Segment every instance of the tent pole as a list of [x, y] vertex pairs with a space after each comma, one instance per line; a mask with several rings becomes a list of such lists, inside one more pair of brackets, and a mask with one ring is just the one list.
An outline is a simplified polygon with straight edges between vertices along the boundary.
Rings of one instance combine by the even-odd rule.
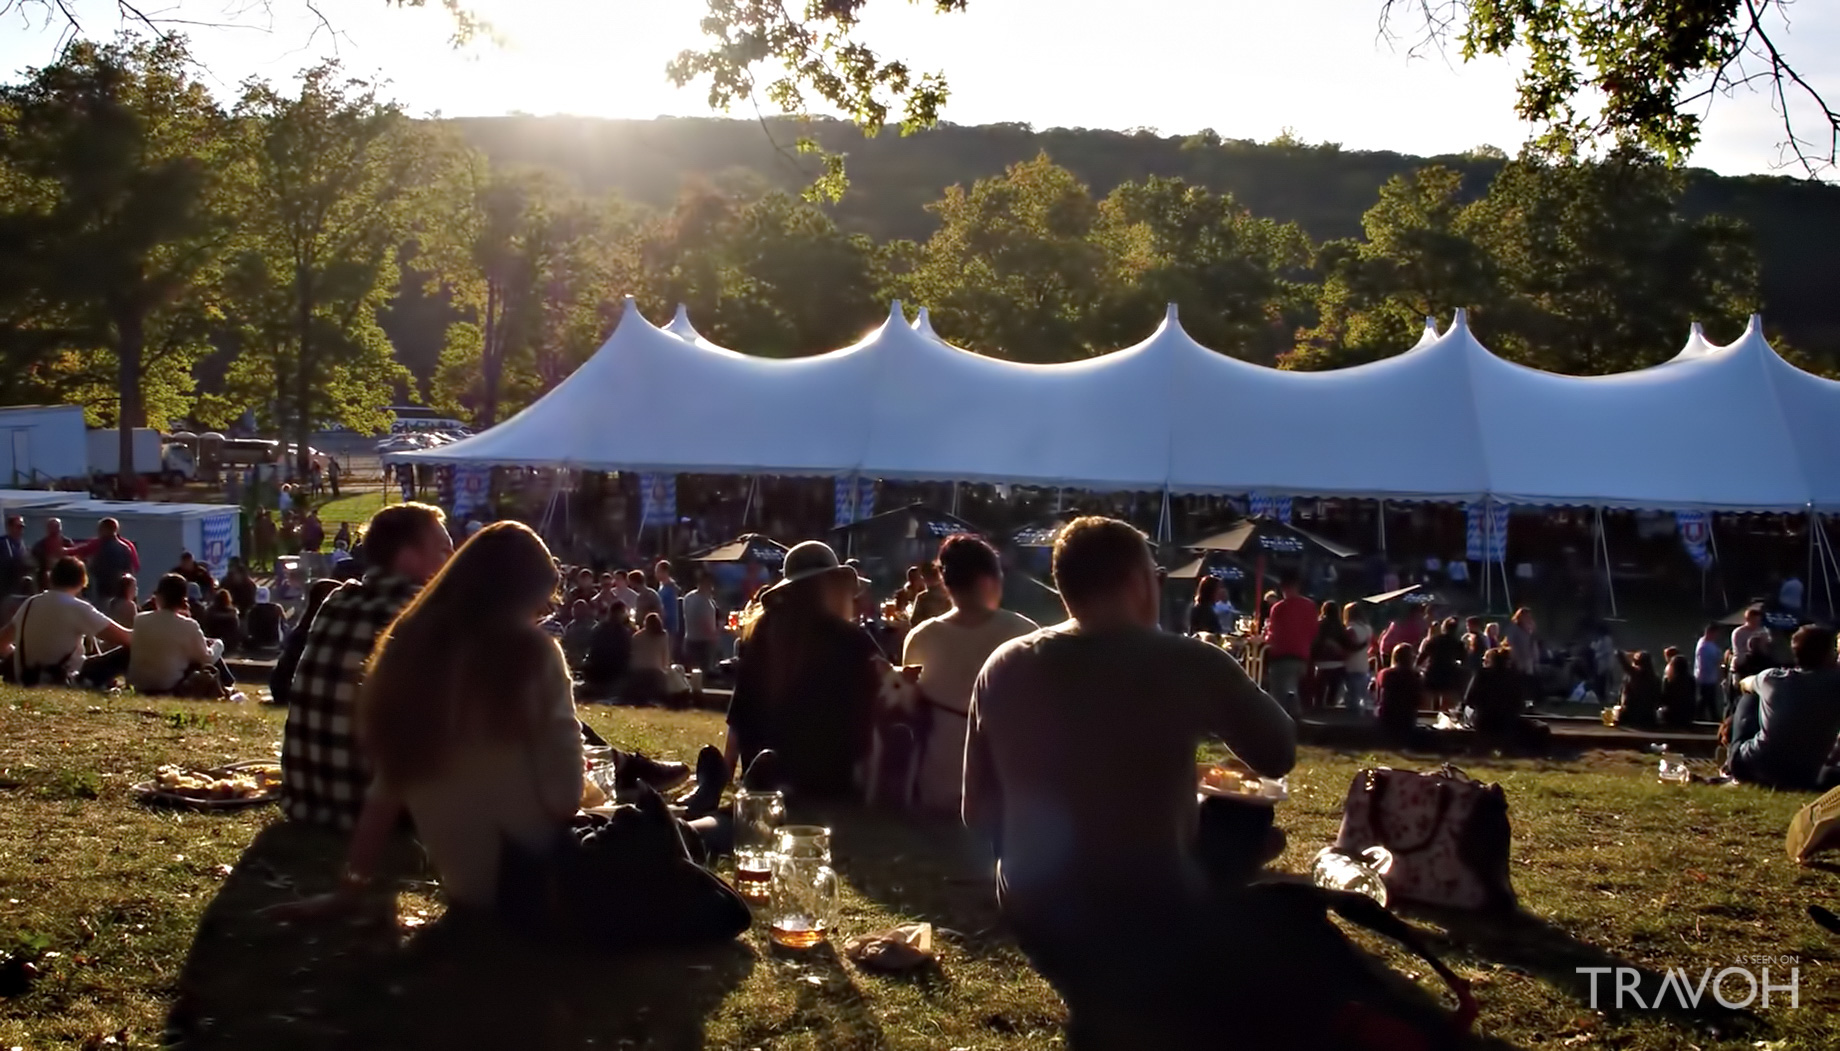
[[[1836, 607], [1834, 588], [1834, 581], [1840, 578], [1840, 556], [1836, 556], [1831, 539], [1826, 532], [1824, 518], [1818, 511], [1812, 515], [1812, 524], [1822, 556], [1821, 572], [1823, 589], [1828, 601], [1830, 618], [1835, 617]], [[1807, 592], [1808, 600], [1805, 604], [1811, 607], [1813, 594], [1811, 585]]]
[[1607, 542], [1607, 532], [1604, 525], [1601, 507], [1597, 507], [1595, 513], [1597, 538], [1602, 550], [1605, 574], [1606, 592], [1609, 600], [1611, 616], [1614, 620], [1619, 615], [1615, 598], [1611, 558]]
[[1812, 604], [1809, 600], [1812, 596], [1812, 586], [1814, 578], [1816, 547], [1816, 518], [1812, 503], [1808, 507], [1805, 519], [1807, 526], [1809, 541], [1808, 573], [1805, 579], [1807, 583], [1804, 589], [1804, 610], [1808, 609]]
[[751, 476], [741, 518], [742, 531], [745, 532], [755, 505], [756, 495], [759, 479], [759, 475]]
[[1716, 527], [1715, 516], [1711, 511], [1707, 513], [1707, 526], [1708, 542], [1710, 549], [1713, 563], [1718, 569], [1722, 601], [1721, 609], [1729, 609], [1730, 605], [1728, 592], [1723, 574], [1722, 560], [1719, 554], [1716, 541]]
[[1378, 545], [1381, 556], [1385, 558], [1387, 554], [1386, 511], [1386, 503], [1383, 498], [1378, 501]]
[[1169, 491], [1166, 487], [1162, 494], [1157, 534], [1156, 538], [1160, 544], [1171, 540], [1172, 527]]
[[[960, 483], [954, 480], [952, 490], [951, 513], [955, 516], [959, 516], [960, 506]], [[854, 506], [854, 496], [852, 499], [852, 506]]]

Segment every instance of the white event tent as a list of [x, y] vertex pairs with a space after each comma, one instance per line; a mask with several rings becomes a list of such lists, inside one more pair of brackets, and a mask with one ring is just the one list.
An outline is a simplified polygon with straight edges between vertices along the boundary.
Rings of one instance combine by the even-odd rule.
[[629, 297], [615, 331], [587, 363], [528, 409], [482, 434], [440, 448], [392, 455], [398, 461], [682, 473], [853, 475], [888, 479], [974, 481], [1118, 491], [1280, 494], [1447, 501], [1489, 498], [1515, 504], [1791, 512], [1840, 508], [1840, 385], [1796, 369], [1768, 347], [1758, 319], [1730, 346], [1714, 347], [1696, 324], [1685, 349], [1665, 365], [1611, 376], [1570, 377], [1530, 369], [1497, 357], [1475, 340], [1462, 310], [1441, 336], [1430, 321], [1418, 345], [1395, 357], [1346, 369], [1295, 373], [1244, 362], [1199, 346], [1180, 326], [1173, 308], [1145, 341], [1115, 353], [1064, 364], [1027, 366], [950, 346], [933, 331], [925, 312], [910, 326], [896, 302], [885, 322], [851, 347], [803, 359], [762, 359], [718, 347], [697, 333], [682, 308], [666, 329], [648, 323]]

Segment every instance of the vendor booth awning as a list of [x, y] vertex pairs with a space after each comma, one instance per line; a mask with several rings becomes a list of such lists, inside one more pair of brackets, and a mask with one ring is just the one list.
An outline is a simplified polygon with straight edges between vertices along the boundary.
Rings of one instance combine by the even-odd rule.
[[751, 561], [770, 567], [778, 567], [783, 561], [788, 546], [758, 534], [745, 534], [735, 539], [689, 556], [690, 561], [717, 563], [739, 563]]
[[1310, 532], [1266, 516], [1248, 516], [1225, 531], [1182, 546], [1192, 550], [1225, 552], [1249, 555], [1267, 555], [1323, 554], [1342, 559], [1355, 557], [1358, 552]]

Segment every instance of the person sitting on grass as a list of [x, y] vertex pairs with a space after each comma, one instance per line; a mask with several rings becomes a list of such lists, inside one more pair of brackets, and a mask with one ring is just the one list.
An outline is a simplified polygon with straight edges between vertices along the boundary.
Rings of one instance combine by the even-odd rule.
[[[11, 654], [13, 681], [21, 685], [65, 685], [74, 677], [88, 686], [104, 686], [127, 669], [131, 632], [80, 597], [87, 586], [87, 572], [81, 560], [69, 555], [58, 558], [48, 574], [49, 590], [22, 601], [12, 620], [0, 631], [0, 656]], [[92, 657], [84, 658], [85, 640], [92, 638], [112, 648]]]
[[139, 612], [138, 595], [138, 582], [132, 573], [124, 573], [118, 578], [105, 611], [112, 620], [131, 628]]
[[270, 691], [273, 703], [285, 706], [289, 703], [291, 685], [314, 619], [328, 597], [343, 584], [337, 579], [319, 579], [310, 586], [301, 615], [288, 634], [270, 681]]
[[1617, 725], [1647, 728], [1657, 727], [1663, 699], [1662, 684], [1648, 650], [1627, 654], [1619, 651], [1617, 657], [1624, 675]]
[[[698, 827], [679, 825], [654, 789], [639, 788], [637, 807], [618, 807], [610, 818], [577, 814], [584, 790], [583, 730], [575, 715], [570, 676], [560, 646], [538, 627], [560, 579], [548, 551], [536, 533], [520, 523], [500, 521], [470, 538], [379, 637], [360, 689], [356, 715], [358, 740], [376, 769], [351, 847], [349, 877], [325, 908], [352, 901], [375, 864], [405, 809], [438, 876], [450, 911], [498, 920], [538, 937], [621, 951], [727, 940], [751, 923], [745, 902], [691, 856], [718, 846], [699, 837], [720, 835], [720, 822], [706, 815]], [[724, 785], [719, 754], [710, 747], [699, 764], [716, 796]], [[714, 801], [702, 797], [690, 809], [708, 814]]]
[[212, 594], [210, 605], [199, 623], [207, 637], [220, 641], [227, 652], [235, 652], [242, 647], [244, 630], [230, 592], [226, 589], [220, 588]]
[[873, 640], [854, 621], [857, 589], [865, 583], [822, 541], [805, 541], [785, 553], [782, 581], [762, 590], [743, 627], [737, 650], [738, 672], [728, 712], [725, 755], [731, 771], [747, 769], [762, 750], [777, 752], [781, 786], [810, 797], [844, 798], [856, 793], [858, 764], [869, 752], [873, 711], [886, 661]]
[[946, 538], [936, 558], [953, 605], [951, 612], [917, 626], [906, 636], [902, 664], [921, 667], [918, 684], [931, 709], [926, 738], [921, 744], [917, 790], [917, 805], [928, 811], [952, 814], [960, 812], [968, 708], [974, 684], [987, 659], [1002, 643], [1037, 630], [1037, 624], [1022, 615], [1002, 609], [1003, 575], [999, 555], [986, 541], [969, 533]]
[[566, 659], [572, 668], [579, 668], [586, 659], [590, 643], [597, 626], [590, 602], [584, 599], [575, 599], [570, 606], [570, 618], [562, 633], [561, 642]]
[[1667, 725], [1678, 728], [1690, 726], [1694, 720], [1698, 701], [1698, 692], [1690, 661], [1685, 655], [1677, 652], [1667, 660], [1663, 681], [1661, 718]]
[[1378, 708], [1378, 723], [1384, 737], [1395, 744], [1405, 743], [1413, 737], [1417, 729], [1417, 718], [1424, 699], [1423, 679], [1417, 669], [1416, 647], [1406, 643], [1398, 643], [1391, 651], [1389, 665], [1380, 671], [1375, 684]]
[[1468, 724], [1479, 734], [1499, 745], [1541, 752], [1551, 741], [1551, 729], [1544, 723], [1525, 715], [1526, 679], [1515, 669], [1512, 652], [1504, 646], [1487, 651], [1484, 655], [1482, 667], [1471, 681], [1465, 694], [1465, 713]]
[[288, 715], [284, 730], [282, 809], [291, 819], [348, 830], [355, 826], [372, 778], [370, 768], [353, 735], [354, 704], [375, 640], [449, 558], [453, 549], [441, 510], [430, 505], [410, 502], [384, 508], [372, 516], [363, 540], [370, 567], [360, 582], [342, 586], [327, 598], [315, 615], [288, 688]]
[[[1197, 801], [1196, 747], [1217, 735], [1255, 773], [1273, 778], [1289, 772], [1296, 759], [1296, 727], [1281, 705], [1249, 679], [1230, 655], [1204, 642], [1159, 630], [1160, 587], [1147, 538], [1126, 522], [1090, 516], [1070, 522], [1056, 538], [1051, 569], [1070, 619], [1005, 643], [986, 662], [971, 697], [962, 818], [993, 847], [998, 905], [1024, 952], [1066, 1001], [1075, 1032], [1120, 1017], [1156, 1027], [1162, 1034], [1189, 1033], [1207, 1008], [1189, 996], [1215, 901], [1215, 880], [1254, 871], [1283, 844], [1267, 808], [1217, 801], [1262, 821], [1206, 823]], [[1198, 1046], [1142, 1035], [1142, 1046]], [[1123, 780], [1100, 773], [1128, 770]]]
[[187, 580], [178, 574], [170, 573], [160, 577], [154, 595], [155, 608], [138, 616], [134, 623], [126, 675], [128, 683], [137, 691], [156, 694], [173, 692], [194, 670], [213, 669], [220, 686], [229, 686], [233, 681], [226, 669], [218, 671], [224, 651], [224, 643], [208, 638], [199, 624], [190, 618], [187, 597]]
[[1794, 633], [1791, 646], [1795, 659], [1794, 668], [1773, 668], [1740, 681], [1741, 696], [1731, 718], [1727, 772], [1736, 779], [1782, 789], [1830, 789], [1840, 784], [1840, 766], [1833, 765], [1833, 755], [1840, 732], [1840, 671], [1836, 659], [1836, 637], [1833, 629], [1807, 624]]
[[598, 699], [611, 697], [625, 678], [631, 666], [633, 633], [626, 604], [614, 600], [606, 615], [594, 628], [582, 670], [584, 696]]
[[665, 630], [662, 618], [657, 612], [648, 612], [644, 616], [641, 628], [631, 638], [631, 663], [623, 696], [628, 702], [658, 702], [666, 699], [668, 674], [670, 669], [670, 638]]

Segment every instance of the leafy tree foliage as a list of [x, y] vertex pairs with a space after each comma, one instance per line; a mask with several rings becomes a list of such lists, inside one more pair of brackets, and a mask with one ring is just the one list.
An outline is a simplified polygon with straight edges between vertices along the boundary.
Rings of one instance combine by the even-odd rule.
[[398, 254], [416, 231], [417, 214], [449, 156], [429, 130], [410, 121], [396, 105], [378, 100], [374, 84], [342, 78], [336, 63], [307, 70], [295, 95], [284, 95], [265, 82], [250, 83], [235, 112], [245, 134], [249, 165], [242, 191], [241, 239], [231, 265], [238, 296], [231, 319], [243, 341], [228, 378], [230, 406], [245, 405], [298, 444], [301, 472], [305, 472], [307, 437], [324, 422], [337, 421], [361, 428], [386, 424], [377, 392], [391, 389], [403, 373], [377, 320], [399, 279]]
[[6, 385], [15, 396], [69, 399], [88, 405], [95, 422], [120, 425], [122, 476], [134, 473], [132, 429], [182, 413], [190, 406], [192, 363], [203, 355], [216, 307], [211, 295], [212, 272], [229, 234], [219, 180], [227, 141], [224, 116], [192, 73], [181, 41], [124, 39], [110, 46], [78, 41], [53, 65], [30, 71], [23, 82], [0, 89], [0, 106], [6, 118], [0, 146], [5, 193], [0, 198], [0, 243], [5, 260], [0, 295], [9, 330], [4, 338]]

